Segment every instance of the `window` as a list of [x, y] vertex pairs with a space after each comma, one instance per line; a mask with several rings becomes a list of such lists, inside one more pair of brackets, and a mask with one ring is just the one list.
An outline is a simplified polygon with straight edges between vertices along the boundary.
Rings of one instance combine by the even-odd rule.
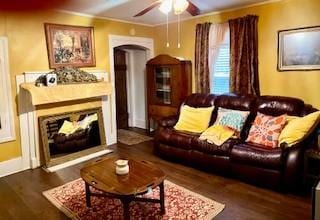
[[212, 83], [209, 85], [211, 86], [210, 90], [215, 94], [220, 94], [229, 92], [229, 83], [230, 63], [230, 45], [228, 44], [222, 44], [219, 49], [218, 56], [216, 61], [213, 65], [213, 69], [214, 69], [212, 76]]
[[[212, 34], [211, 38], [213, 42], [211, 43], [209, 57], [210, 55], [211, 62], [209, 62], [211, 66], [210, 71], [210, 80], [211, 78], [210, 87], [210, 92], [215, 94], [219, 94], [228, 93], [230, 89], [229, 88], [230, 64], [230, 44], [229, 27], [224, 24], [217, 24], [215, 28], [221, 29], [220, 31], [213, 31], [209, 34]], [[221, 37], [221, 30], [224, 32], [223, 37]], [[220, 35], [215, 36], [215, 34], [220, 34]], [[221, 39], [219, 42], [219, 36]]]

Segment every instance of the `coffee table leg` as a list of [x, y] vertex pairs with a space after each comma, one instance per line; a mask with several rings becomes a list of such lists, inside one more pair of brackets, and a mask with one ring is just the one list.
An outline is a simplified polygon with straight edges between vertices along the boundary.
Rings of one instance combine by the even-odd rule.
[[121, 199], [121, 201], [123, 205], [123, 214], [124, 220], [130, 220], [130, 215], [129, 208], [130, 200], [128, 199]]
[[165, 214], [165, 204], [164, 195], [165, 197], [164, 192], [164, 182], [163, 182], [159, 185], [160, 189], [160, 199], [161, 213], [162, 215]]
[[87, 207], [91, 207], [91, 202], [90, 193], [91, 195], [89, 184], [85, 183], [85, 187], [86, 197], [86, 203]]

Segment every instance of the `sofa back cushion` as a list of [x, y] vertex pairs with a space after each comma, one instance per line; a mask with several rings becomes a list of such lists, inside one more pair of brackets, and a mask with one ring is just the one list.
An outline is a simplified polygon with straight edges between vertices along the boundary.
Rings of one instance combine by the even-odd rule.
[[192, 94], [185, 99], [183, 104], [188, 106], [197, 108], [202, 107], [209, 107], [214, 106], [214, 102], [217, 96], [212, 94], [211, 94], [196, 93]]
[[248, 95], [240, 95], [231, 93], [229, 94], [225, 94], [218, 96], [214, 103], [215, 107], [221, 107], [226, 109], [230, 109], [244, 111], [249, 111], [254, 107], [255, 101], [256, 98], [252, 96]]
[[301, 116], [302, 113], [304, 109], [304, 103], [302, 100], [295, 98], [290, 97], [274, 96], [262, 96], [257, 98], [256, 107], [255, 111], [258, 112], [265, 114], [274, 116], [278, 116], [284, 114], [286, 114], [296, 116]]

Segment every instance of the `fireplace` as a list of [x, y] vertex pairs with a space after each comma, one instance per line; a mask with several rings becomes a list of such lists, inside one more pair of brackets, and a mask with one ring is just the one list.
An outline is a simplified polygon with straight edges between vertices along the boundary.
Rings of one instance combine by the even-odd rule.
[[[41, 76], [48, 72], [32, 72], [17, 76], [17, 88], [19, 108], [19, 113], [20, 131], [22, 151], [22, 169], [36, 168], [45, 165], [47, 171], [52, 172], [68, 166], [112, 152], [105, 146], [116, 143], [116, 129], [114, 128], [115, 122], [115, 110], [112, 104], [112, 98], [114, 94], [111, 83], [109, 82], [107, 73], [100, 71], [92, 72], [99, 80], [99, 82], [93, 83], [64, 84], [48, 87], [44, 86], [40, 87], [35, 86], [35, 81]], [[71, 114], [71, 121], [76, 116], [72, 113], [77, 113], [85, 111], [95, 110], [99, 108], [98, 115], [103, 115], [98, 118], [99, 135], [100, 145], [94, 147], [84, 148], [76, 152], [72, 150], [64, 152], [53, 150], [51, 153], [49, 147], [46, 154], [42, 145], [44, 132], [41, 131], [41, 124], [43, 120], [50, 121], [50, 127], [59, 126], [59, 122], [52, 122], [49, 118], [52, 116], [62, 117], [62, 121], [69, 114]], [[48, 144], [53, 141], [48, 139]], [[65, 157], [68, 153], [72, 156]], [[78, 120], [81, 120], [78, 114]], [[103, 129], [100, 128], [103, 123]]]
[[106, 149], [105, 133], [103, 123], [102, 109], [101, 108], [96, 108], [47, 116], [39, 117], [39, 122], [43, 153], [46, 167], [51, 167], [92, 153]]

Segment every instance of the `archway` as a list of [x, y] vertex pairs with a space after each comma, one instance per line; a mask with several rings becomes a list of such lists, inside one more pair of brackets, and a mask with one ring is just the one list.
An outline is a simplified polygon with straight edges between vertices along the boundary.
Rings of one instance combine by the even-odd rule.
[[[146, 49], [146, 55], [148, 60], [154, 56], [154, 46], [153, 39], [149, 38], [135, 37], [125, 36], [113, 35], [109, 35], [109, 51], [110, 77], [110, 81], [112, 84], [113, 88], [115, 88], [115, 79], [114, 58], [114, 49], [121, 46], [125, 46], [132, 45], [135, 47], [142, 47]], [[111, 104], [112, 102], [111, 109], [112, 114], [111, 123], [111, 133], [112, 143], [116, 143], [117, 141], [117, 133], [116, 112], [116, 105], [115, 90], [113, 90], [111, 96]]]

